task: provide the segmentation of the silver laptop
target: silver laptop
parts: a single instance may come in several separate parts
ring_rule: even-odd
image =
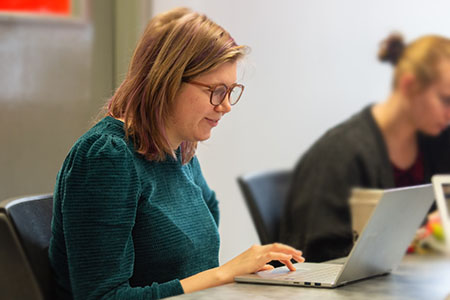
[[[234,277],[236,282],[318,287],[334,288],[355,281],[375,276],[389,273],[398,266],[402,259],[417,230],[423,221],[434,200],[432,184],[384,190],[382,196],[352,250],[345,260],[322,263],[306,263],[295,264],[296,271],[290,272],[285,266],[268,271]]]
[[[444,245],[445,249],[442,249],[450,256],[450,175],[434,175],[432,178],[433,187],[437,204],[438,210],[439,215],[444,235],[445,244]]]

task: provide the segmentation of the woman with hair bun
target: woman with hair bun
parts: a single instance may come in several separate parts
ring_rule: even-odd
[[[209,139],[212,130],[240,99],[244,86],[236,82],[237,61],[245,55],[247,47],[237,45],[228,32],[205,16],[184,8],[177,8],[156,16],[148,24],[133,55],[127,75],[107,105],[105,115],[76,142],[70,151],[58,175],[54,193],[54,205],[49,256],[56,283],[58,299],[134,299],[157,299],[194,291],[232,282],[235,276],[273,268],[268,262],[278,259],[291,270],[295,270],[291,260],[304,261],[300,251],[283,244],[256,245],[219,267],[218,257],[220,242],[218,229],[219,208],[215,193],[208,187],[195,154],[197,142]]]
[[[381,45],[379,60],[392,63],[394,70],[391,95],[384,101],[368,106],[347,120],[326,132],[302,157],[296,166],[280,232],[281,241],[302,249],[305,257],[309,261],[323,261],[348,255],[353,245],[353,238],[350,209],[348,201],[352,187],[375,188],[383,189],[429,183],[433,173],[450,173],[450,130],[448,126],[450,122],[450,40],[445,37],[433,35],[424,36],[409,44],[405,44],[401,35],[392,33]]]

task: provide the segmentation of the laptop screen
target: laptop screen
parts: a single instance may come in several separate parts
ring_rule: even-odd
[[[445,240],[446,250],[447,253],[450,254],[450,175],[434,175],[432,178],[433,185],[435,197],[438,209]]]
[[[443,190],[446,201],[446,207],[449,208],[450,206],[450,183],[446,183],[442,185],[443,189]],[[449,217],[450,215],[450,210],[447,209],[447,213]]]

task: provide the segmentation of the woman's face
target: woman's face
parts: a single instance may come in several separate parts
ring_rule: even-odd
[[[176,95],[174,101],[171,114],[166,127],[166,131],[170,142],[173,149],[177,148],[183,141],[187,141],[194,142],[207,140],[210,136],[212,128],[216,127],[223,116],[231,110],[229,102],[228,95],[220,105],[214,107],[210,102],[210,92],[208,88],[197,85],[187,83],[183,83]],[[209,85],[222,84],[229,86],[236,82],[237,62],[227,62],[211,72],[206,73],[194,78],[194,81]]]
[[[443,130],[449,126],[450,122],[450,60],[444,60],[438,67],[440,74],[438,80],[422,91],[415,95],[411,98],[412,104],[412,116],[415,121],[418,130],[419,130],[426,134],[434,136],[439,135]]]

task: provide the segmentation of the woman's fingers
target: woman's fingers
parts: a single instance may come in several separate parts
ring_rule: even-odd
[[[281,243],[271,243],[273,244],[268,244],[261,247],[272,249],[270,250],[274,251],[278,251],[282,252],[289,251],[299,251],[292,247]]]
[[[269,244],[261,247],[264,251],[268,251],[265,257],[267,262],[271,260],[277,260],[281,262],[291,271],[295,271],[296,269],[291,260],[292,259],[300,263],[305,260],[302,256],[302,251],[296,249],[287,245],[279,243],[272,243],[274,244]]]
[[[220,267],[223,276],[227,276],[228,279],[238,275],[273,269],[274,267],[267,264],[273,260],[279,261],[286,265],[289,270],[294,271],[295,268],[291,260],[295,260],[299,262],[303,262],[302,252],[284,244],[276,243],[262,246],[260,245],[254,245],[231,261]]]
[[[257,271],[266,271],[274,269],[274,266],[268,264],[264,265],[260,270]]]
[[[296,269],[292,262],[289,260],[282,260],[284,261],[279,261],[286,265],[287,268],[291,271],[295,271]]]
[[[299,257],[298,258],[302,257],[302,251],[296,249],[290,246],[284,244],[278,243],[272,243],[274,244],[269,244],[264,246],[262,246],[268,250],[268,251],[281,252],[288,254],[290,254],[295,257]]]
[[[279,253],[283,253],[289,255],[291,255],[293,259],[300,263],[305,261],[303,260],[305,260],[302,256],[302,251],[296,249],[287,245],[286,245],[279,243],[272,243],[274,244],[269,244],[262,247],[267,251],[270,251],[270,253],[279,252]]]
[[[294,255],[293,258],[294,258],[296,262],[301,263],[305,261],[305,258],[300,255]]]
[[[286,261],[292,259],[292,255],[283,253],[281,252],[273,252],[273,251],[267,253],[264,258],[265,262],[270,262],[271,260]]]

